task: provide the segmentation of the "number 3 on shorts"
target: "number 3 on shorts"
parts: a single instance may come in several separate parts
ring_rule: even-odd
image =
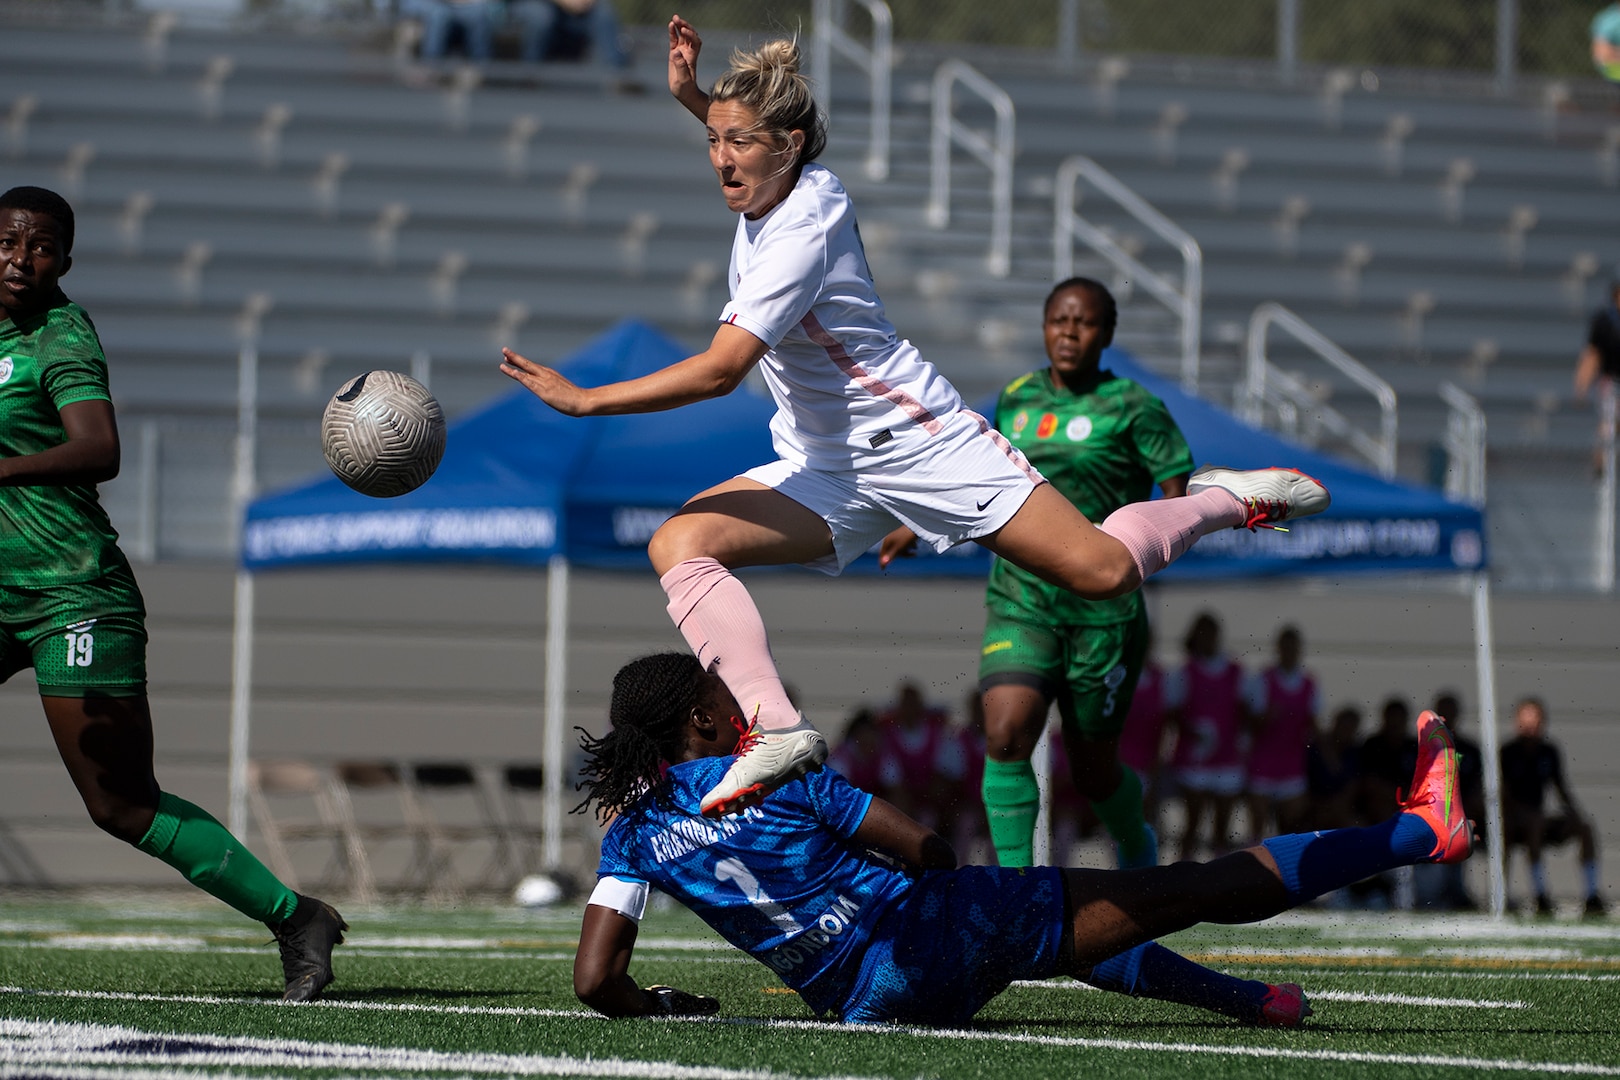
[[[94,645],[93,633],[86,631],[70,632],[63,634],[66,644],[66,652],[65,663],[67,667],[90,667],[93,661]]]

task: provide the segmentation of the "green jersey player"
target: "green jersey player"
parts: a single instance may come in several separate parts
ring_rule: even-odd
[[[329,905],[286,888],[234,836],[201,808],[160,789],[153,770],[153,730],[146,691],[144,602],[95,488],[119,472],[120,446],[104,354],[90,316],[62,293],[57,282],[72,266],[74,211],[58,194],[39,187],[15,187],[0,196],[0,681],[32,666],[54,742],[96,826],[172,866],[194,884],[271,929],[280,946],[287,1001],[315,998],[332,979],[330,957],[347,925]]]
[[[1003,559],[996,559],[989,581],[980,668],[987,746],[982,792],[999,861],[1004,866],[1029,866],[1040,792],[1030,760],[1052,703],[1058,704],[1073,782],[1115,839],[1122,868],[1155,864],[1157,840],[1143,816],[1141,780],[1118,760],[1118,741],[1147,649],[1147,615],[1139,590],[1106,600],[1086,600]],[[1149,499],[1156,484],[1168,498],[1185,494],[1193,462],[1187,443],[1162,402],[1139,385],[1100,368],[1101,353],[1112,341],[1116,320],[1115,300],[1101,282],[1073,277],[1054,286],[1044,305],[1044,339],[1050,367],[1020,377],[1002,389],[994,425],[1088,520],[1100,521],[1124,505]],[[883,562],[908,551],[914,540],[903,528],[884,539]]]

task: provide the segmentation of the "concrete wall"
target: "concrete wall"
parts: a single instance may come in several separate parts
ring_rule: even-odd
[[[455,759],[487,764],[540,758],[546,592],[543,570],[368,568],[260,575],[258,579],[253,752],[256,757]],[[1215,588],[1169,587],[1152,592],[1161,662],[1176,662],[1181,634],[1196,611],[1208,608],[1221,616],[1232,655],[1264,663],[1278,625],[1299,624],[1327,706],[1359,704],[1371,723],[1383,698],[1401,692],[1421,708],[1443,687],[1461,691],[1467,730],[1477,734],[1477,697],[1469,598],[1430,584],[1259,582]],[[858,704],[883,705],[903,677],[917,678],[940,703],[956,709],[973,686],[982,614],[977,583],[843,579],[787,570],[749,575],[781,667],[808,712],[832,735]],[[1620,664],[1620,603],[1587,597],[1497,596],[1494,618],[1500,710],[1527,692],[1545,697],[1577,792],[1596,818],[1610,853],[1620,847],[1620,699],[1613,693]],[[232,572],[225,566],[186,563],[139,569],[151,613],[150,673],[159,777],[166,787],[224,815],[231,644]],[[0,688],[0,819],[30,819],[17,834],[55,883],[169,883],[171,871],[91,829],[55,755],[27,672]],[[664,596],[651,573],[573,575],[567,721],[600,731],[611,675],[624,660],[647,651],[684,647],[663,612]],[[577,869],[589,872],[591,825],[575,817],[566,856]],[[1567,899],[1578,892],[1571,852],[1552,857],[1554,890]],[[380,859],[383,878],[401,868],[401,850]]]

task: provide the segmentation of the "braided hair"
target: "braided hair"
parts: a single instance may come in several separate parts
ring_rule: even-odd
[[[662,806],[669,806],[669,787],[664,778],[665,763],[675,760],[683,748],[687,719],[705,698],[709,676],[691,653],[667,652],[640,657],[623,666],[615,675],[609,709],[611,730],[599,739],[580,729],[580,746],[587,757],[577,789],[586,791],[586,797],[572,812],[585,812],[594,801],[596,818],[604,824],[649,790]]]

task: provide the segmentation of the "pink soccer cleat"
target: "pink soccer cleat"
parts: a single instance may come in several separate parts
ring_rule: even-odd
[[[1269,985],[1257,1022],[1260,1026],[1288,1028],[1298,1027],[1304,1018],[1313,1015],[1313,1010],[1299,985],[1292,983]]]
[[[738,743],[736,757],[718,784],[702,797],[701,811],[705,817],[718,818],[758,805],[772,792],[794,779],[821,768],[829,754],[826,741],[809,722],[802,720],[795,727],[781,731],[762,731],[755,723]]]
[[[1450,733],[1439,716],[1427,709],[1418,718],[1419,753],[1411,790],[1399,805],[1402,812],[1419,815],[1431,828],[1437,837],[1436,847],[1422,862],[1455,863],[1466,859],[1472,851],[1473,837],[1459,791],[1457,753]]]

